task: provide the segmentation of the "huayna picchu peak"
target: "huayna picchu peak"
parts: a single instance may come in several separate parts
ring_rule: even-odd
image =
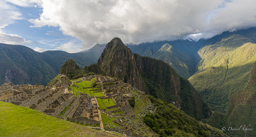
[[[107,75],[119,78],[125,82],[129,83],[135,87],[141,90],[145,89],[145,87],[142,79],[136,66],[136,62],[134,53],[127,47],[124,45],[120,38],[115,38],[109,42],[106,46],[101,55],[99,58],[97,63],[106,74]]]
[[[115,38],[108,43],[100,57],[98,61],[98,64],[105,73],[109,76],[116,77],[126,82],[139,89],[144,91],[148,94],[167,102],[173,104],[190,115],[198,119],[208,118],[211,114],[211,112],[206,104],[204,103],[199,95],[190,83],[185,79],[181,77],[173,70],[171,66],[166,63],[162,61],[147,57],[142,57],[138,54],[134,54],[129,48],[124,45],[120,38]]]

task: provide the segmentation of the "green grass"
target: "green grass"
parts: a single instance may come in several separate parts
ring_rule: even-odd
[[[101,99],[105,106],[106,107],[108,107],[116,105],[116,104],[113,100],[112,98],[108,99]]]
[[[73,93],[78,96],[81,94],[79,93],[84,93],[89,95],[91,96],[93,96],[100,97],[105,95],[101,92],[101,87],[100,85],[96,85],[95,88],[92,88],[92,86],[95,82],[95,78],[94,78],[90,81],[84,81],[76,83],[78,82],[76,81],[81,81],[81,78],[74,80],[73,81],[73,85],[68,87],[70,91],[71,90],[73,89]]]
[[[79,83],[73,83],[73,84],[78,86],[82,88],[90,88],[91,86],[91,82],[89,81],[83,81]]]
[[[92,78],[91,81],[91,82],[95,82],[96,80],[96,78]]]
[[[83,93],[87,94],[91,96],[93,96],[93,91],[90,89],[83,89],[83,91],[82,89]]]
[[[101,92],[95,92],[93,93],[95,97],[101,97],[105,95]]]
[[[59,83],[60,76],[58,75],[48,83],[47,86],[52,86]]]
[[[64,109],[59,115],[59,116],[63,116],[67,110],[70,110],[68,109],[72,106],[70,105]]]
[[[106,109],[106,107],[108,107],[116,105],[116,103],[111,99],[113,98],[107,99],[103,99],[97,98],[97,99],[100,109]]]
[[[80,91],[82,90],[74,86],[69,86],[68,88],[71,90],[73,90],[73,94],[77,96],[78,97],[80,97]]]
[[[66,121],[50,116],[49,116],[37,111],[23,107],[16,106],[12,104],[3,102],[0,102],[0,136],[7,137],[16,137],[21,136],[32,137],[36,137],[43,136],[47,137],[49,136],[54,137],[65,136],[63,137],[78,136],[94,137],[103,136],[114,136],[99,131],[88,128],[87,127],[70,122]]]
[[[103,102],[100,98],[97,98],[97,101],[99,105],[100,109],[105,109],[105,106]]]
[[[109,126],[111,128],[118,127],[119,125],[115,123],[113,123],[113,119],[114,120],[116,119],[113,117],[109,117],[104,113],[101,112],[102,119],[104,126]]]

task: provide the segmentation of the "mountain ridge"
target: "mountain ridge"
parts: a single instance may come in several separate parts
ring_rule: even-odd
[[[85,65],[90,65],[98,60],[94,58],[95,54],[90,51],[96,51],[101,49],[102,45],[95,46],[90,50],[77,53],[73,53],[71,54],[64,51],[48,51],[40,53],[33,50],[25,46],[19,45],[15,45],[1,44],[0,42],[0,80],[0,84],[7,82],[12,82],[15,84],[41,84],[45,85],[58,74],[60,68],[66,61],[70,59],[74,59],[78,63],[79,67],[83,67]]]
[[[243,136],[254,136],[256,132],[254,130],[256,127],[256,125],[254,121],[256,121],[255,113],[256,103],[256,95],[255,91],[256,87],[256,63],[254,63],[252,68],[250,72],[250,78],[244,87],[244,88],[234,93],[230,99],[229,104],[227,109],[227,113],[223,114],[224,113],[213,113],[213,115],[209,118],[208,123],[220,129],[224,127],[227,129],[223,131],[230,136],[238,137]],[[238,129],[235,131],[231,129],[233,129]]]
[[[98,64],[101,68],[107,75],[119,78],[125,82],[129,83],[133,86],[141,90],[146,91],[146,93],[152,95],[157,98],[159,98],[169,103],[173,103],[179,108],[180,108],[190,115],[198,119],[210,117],[211,113],[207,106],[201,99],[199,95],[189,82],[183,78],[182,78],[173,70],[171,66],[167,64],[162,61],[147,57],[142,57],[137,54],[133,54],[129,48],[124,45],[120,38],[115,38],[109,42],[98,60]],[[192,96],[188,96],[188,94]]]

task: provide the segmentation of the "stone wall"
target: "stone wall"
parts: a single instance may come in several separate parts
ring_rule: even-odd
[[[85,117],[77,117],[75,118],[67,118],[68,121],[82,123],[86,124],[93,125],[95,126],[100,124],[100,121],[92,120],[94,119],[89,119]]]
[[[115,106],[105,107],[108,109],[110,109],[118,107],[117,105],[113,105]]]
[[[38,94],[37,94],[34,96],[22,102],[21,106],[29,107],[33,105],[33,104],[37,105],[38,101],[43,99],[53,93],[52,92],[52,91],[48,89],[47,91],[41,92]]]
[[[57,88],[57,93],[53,94],[53,96],[48,98],[43,102],[42,102],[39,104],[38,105],[36,108],[36,110],[40,111],[41,112],[45,111],[45,110],[47,107],[49,105],[54,101],[58,99],[58,97],[59,97],[64,93],[62,92],[58,89]]]
[[[12,103],[11,102],[17,101],[22,98],[28,95],[26,94],[28,93],[22,92],[18,94],[11,97],[7,99],[1,101]]]
[[[58,116],[64,109],[70,105],[72,101],[75,101],[73,100],[77,97],[73,96],[71,96],[71,97],[64,101],[60,106],[56,108],[54,114],[53,112],[53,116]]]
[[[72,118],[76,110],[79,106],[79,102],[80,104],[79,99],[80,98],[75,98],[75,99],[72,104],[71,108],[66,111],[62,118],[64,118],[68,117]]]
[[[39,91],[44,89],[44,86],[42,85],[31,85],[24,89],[24,90],[27,94],[31,94],[34,95],[38,93],[36,92],[40,92]]]

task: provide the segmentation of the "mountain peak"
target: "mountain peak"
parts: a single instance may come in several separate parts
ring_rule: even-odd
[[[124,44],[120,38],[116,37],[112,39],[107,45],[105,49],[110,50],[117,49],[121,49],[125,48],[128,49]]]
[[[139,89],[143,89],[143,84],[141,76],[140,77],[138,69],[136,66],[135,56],[131,50],[123,44],[123,43],[120,38],[114,38],[108,43],[100,57],[97,63],[106,74],[107,75],[120,78],[121,79],[125,82],[132,84],[134,86]]]
[[[167,51],[171,52],[171,50],[172,46],[169,44],[167,43],[163,45],[158,51]]]
[[[79,67],[73,59],[70,59],[64,63],[61,68],[59,72],[59,74],[65,74],[69,79],[73,79],[79,77],[83,76],[82,75],[82,72]]]

